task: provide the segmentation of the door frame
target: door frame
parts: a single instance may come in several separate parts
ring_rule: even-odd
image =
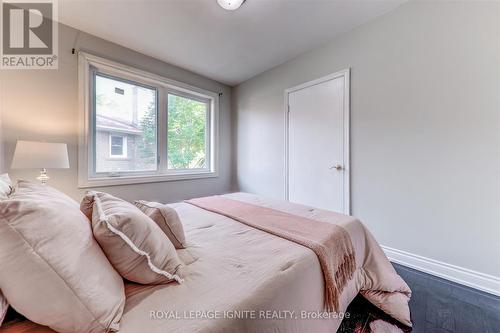
[[[348,68],[329,75],[286,89],[284,93],[284,110],[285,144],[285,154],[284,158],[285,164],[285,180],[284,199],[288,201],[289,199],[289,114],[290,110],[289,99],[289,94],[297,91],[335,79],[340,77],[344,77],[344,98],[342,118],[343,124],[343,159],[342,163],[344,168],[343,177],[343,201],[342,205],[344,214],[350,215],[351,211],[350,184],[350,68]]]

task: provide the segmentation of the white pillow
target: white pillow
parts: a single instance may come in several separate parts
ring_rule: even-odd
[[[182,223],[175,209],[163,204],[155,202],[149,202],[140,200],[134,202],[135,206],[139,208],[142,212],[151,218],[162,230],[167,236],[175,247],[177,249],[182,249],[186,247],[186,241]]]
[[[162,284],[174,281],[181,283],[182,279],[179,273],[181,269],[181,263],[178,257],[173,244],[154,221],[130,203],[106,193],[89,191],[81,202],[81,210],[90,219],[94,236],[115,269],[127,280],[142,284]]]
[[[1,326],[4,319],[7,313],[7,312],[9,305],[7,301],[0,290],[0,326]]]
[[[86,217],[80,212],[78,203],[64,194],[49,186],[23,181],[19,181],[15,190],[8,200],[0,200],[0,289],[7,300],[16,311],[35,323],[50,327],[55,331],[63,333],[97,333],[118,331],[125,301],[123,280],[110,264],[92,234],[91,227]]]
[[[8,198],[12,191],[12,183],[8,174],[1,174],[0,177],[0,200],[4,200]],[[0,326],[1,326],[7,312],[9,305],[5,298],[1,292],[1,289],[0,291]]]
[[[0,175],[0,200],[4,200],[8,198],[8,197],[11,193],[13,188],[12,185],[11,179],[9,178],[8,174],[5,173]]]

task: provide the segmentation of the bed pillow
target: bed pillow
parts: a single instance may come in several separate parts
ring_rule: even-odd
[[[8,198],[12,191],[12,183],[8,174],[1,174],[0,177],[0,200],[4,200]],[[6,299],[5,298],[2,294],[0,289],[0,327],[2,324],[4,319],[7,312],[9,306]]]
[[[182,223],[175,209],[163,204],[155,202],[149,202],[141,200],[134,202],[135,206],[139,208],[142,212],[148,216],[158,225],[171,241],[176,249],[182,249],[186,247],[185,236]]]
[[[6,200],[0,201],[0,271],[0,288],[12,307],[18,312],[32,321],[51,328],[59,332],[93,332],[118,331],[125,301],[123,280],[112,267],[92,235],[92,231],[86,218],[79,209],[78,203],[51,187],[19,180],[15,193]]]
[[[174,247],[172,243],[155,222],[130,203],[103,192],[88,192],[81,204],[81,209],[91,222],[94,236],[115,269],[126,279],[133,282],[144,284],[161,284],[173,281],[182,282],[182,279],[178,273],[181,264]]]
[[[11,193],[13,188],[12,185],[12,183],[8,175],[9,174],[1,174],[0,177],[0,200],[4,200],[8,198],[8,197]]]
[[[0,326],[2,325],[3,321],[4,320],[7,313],[7,311],[9,307],[9,305],[7,301],[0,290]]]

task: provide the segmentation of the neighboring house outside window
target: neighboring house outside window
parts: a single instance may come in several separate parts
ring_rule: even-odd
[[[96,170],[103,172],[108,172],[112,173],[127,170],[143,169],[144,168],[138,155],[137,143],[141,140],[142,132],[137,124],[124,120],[108,117],[101,115],[96,115]]]

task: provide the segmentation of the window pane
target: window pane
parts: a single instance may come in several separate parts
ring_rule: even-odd
[[[206,126],[208,106],[206,103],[180,96],[169,94],[168,97],[168,169],[192,169],[207,168],[208,163],[207,159],[206,140]]]
[[[112,137],[112,146],[119,146],[121,147],[123,143],[123,137],[113,136]]]
[[[118,136],[111,136],[111,155],[114,156],[120,156],[118,157],[124,156],[124,151],[123,147],[124,137]]]
[[[112,146],[111,149],[111,155],[116,156],[122,156],[123,154],[123,147],[121,146]]]
[[[157,170],[157,147],[156,90],[96,74],[95,81],[95,111],[96,115],[95,138],[95,173],[146,171],[152,171]]]

